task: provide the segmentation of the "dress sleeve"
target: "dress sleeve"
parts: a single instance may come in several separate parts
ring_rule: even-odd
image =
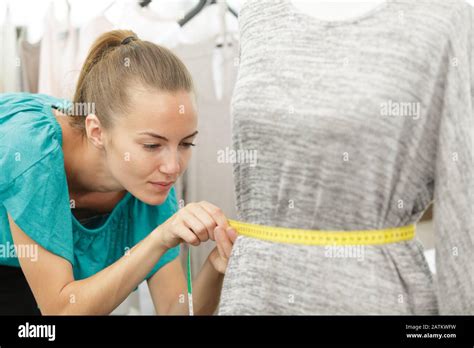
[[[473,107],[474,83],[473,22],[474,18],[472,6],[466,5],[465,11],[459,15],[457,29],[452,37],[448,49],[449,61],[443,97],[444,103],[438,133],[435,168],[434,209],[434,226],[435,232],[438,303],[440,314],[474,314],[474,255],[473,192],[474,188],[473,173],[473,125],[474,111]]]
[[[173,187],[170,191],[166,200],[164,203],[156,207],[159,211],[158,216],[157,226],[163,223],[178,211],[178,205],[176,197],[175,188]],[[156,272],[164,266],[178,257],[180,252],[180,246],[178,245],[164,253],[152,270],[145,278],[147,280],[153,276]]]
[[[6,187],[0,188],[0,202],[22,231],[43,248],[65,259],[74,266],[72,227],[68,190],[62,152],[59,143],[56,149],[48,153],[11,181]],[[0,162],[7,168],[12,168],[14,159],[3,157]]]

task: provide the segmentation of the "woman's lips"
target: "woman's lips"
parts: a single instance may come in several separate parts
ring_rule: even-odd
[[[154,187],[161,191],[167,190],[175,183],[173,182],[148,182]]]

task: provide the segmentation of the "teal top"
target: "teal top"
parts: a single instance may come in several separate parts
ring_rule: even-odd
[[[72,104],[67,101],[40,94],[14,93],[0,95],[0,265],[20,267],[17,256],[35,258],[35,249],[14,248],[7,216],[7,210],[19,227],[40,246],[70,262],[77,280],[92,276],[121,258],[124,254],[177,211],[178,207],[174,188],[171,189],[165,202],[157,206],[149,205],[127,193],[114,208],[111,213],[101,216],[92,223],[82,225],[71,212],[69,194],[64,165],[62,146],[62,130],[53,113],[51,108],[65,109]],[[145,279],[150,278],[155,272],[179,255],[179,246],[166,251]]]

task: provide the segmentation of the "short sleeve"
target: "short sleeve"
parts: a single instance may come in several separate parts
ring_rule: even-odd
[[[436,265],[438,281],[438,301],[440,314],[474,314],[474,256],[473,191],[474,187],[473,174],[473,120],[474,116],[473,101],[474,79],[473,70],[473,53],[472,7],[466,4],[467,8],[459,14],[458,20],[459,26],[451,40],[449,62],[444,86],[443,107],[438,132],[435,169],[434,210],[434,221],[436,252]]]
[[[62,151],[58,143],[56,149],[45,155],[18,176],[5,187],[0,188],[0,202],[11,216],[20,229],[43,248],[67,260],[74,266],[72,227],[66,176],[65,172]],[[2,165],[8,164],[8,168],[14,167],[13,158],[7,159],[3,158]],[[0,231],[0,233],[12,233],[9,231]]]
[[[156,225],[157,226],[163,223],[167,220],[178,211],[178,207],[175,189],[176,188],[172,187],[169,193],[167,198],[164,203],[154,208],[158,208],[158,219]],[[153,276],[156,272],[164,266],[178,257],[180,252],[180,245],[172,248],[165,252],[154,267],[151,272],[147,275],[145,279],[147,280]]]

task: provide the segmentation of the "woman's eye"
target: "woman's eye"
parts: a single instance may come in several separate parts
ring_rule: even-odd
[[[160,147],[162,145],[158,144],[144,144],[143,147],[148,150],[152,150]]]
[[[143,147],[147,150],[153,150],[158,148],[162,146],[159,144],[143,144]],[[193,143],[182,143],[179,145],[185,148],[190,148],[191,146],[195,146],[195,144]]]

